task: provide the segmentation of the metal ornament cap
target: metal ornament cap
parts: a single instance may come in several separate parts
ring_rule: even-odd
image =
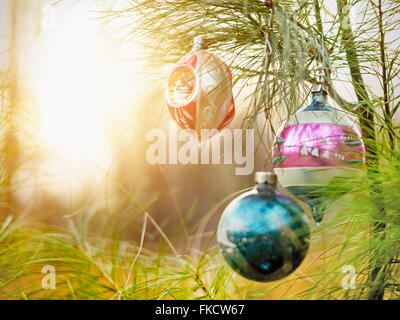
[[[329,94],[328,93],[326,86],[321,83],[320,83],[313,85],[312,92],[313,94],[318,93],[323,93],[325,95]]]
[[[256,172],[255,175],[255,181],[257,184],[261,184],[266,183],[274,185],[277,183],[277,175],[273,172]]]
[[[193,51],[202,50],[208,49],[207,48],[207,40],[202,36],[197,36],[194,38],[193,45]]]

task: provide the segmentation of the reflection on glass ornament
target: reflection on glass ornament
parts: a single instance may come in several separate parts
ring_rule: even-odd
[[[278,280],[290,274],[301,264],[305,257],[309,246],[310,232],[309,221],[302,209],[294,200],[280,193],[276,187],[276,175],[270,172],[256,172],[256,186],[250,191],[243,194],[232,201],[225,209],[219,223],[217,235],[219,246],[228,264],[242,276],[248,279],[265,282]]]
[[[210,130],[210,134],[216,133],[226,127],[233,119],[235,112],[235,108],[232,90],[232,76],[229,67],[217,57],[204,49],[205,43],[203,37],[196,37],[194,43],[193,49],[189,54],[184,57],[174,66],[169,75],[165,93],[167,106],[170,113],[174,119],[181,128],[193,130],[200,136],[200,129],[206,129]]]
[[[324,186],[328,184],[333,177],[347,177],[356,175],[360,172],[360,168],[365,161],[365,148],[356,116],[337,108],[333,108],[327,105],[327,90],[321,83],[313,87],[313,96],[311,104],[293,114],[283,126],[278,130],[273,149],[274,170],[278,176],[280,183],[293,194],[299,197],[310,206],[315,221],[318,226],[323,218],[327,203],[327,199],[322,194]]]

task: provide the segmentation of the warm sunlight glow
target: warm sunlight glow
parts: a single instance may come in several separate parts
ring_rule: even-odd
[[[63,22],[58,16],[56,28],[49,30],[45,30],[41,40],[38,45],[38,56],[41,61],[38,75],[38,98],[41,116],[40,131],[46,142],[50,143],[63,151],[73,151],[75,148],[89,153],[93,153],[102,139],[101,126],[101,102],[102,89],[99,75],[97,71],[99,54],[96,45],[96,35],[92,31],[90,22],[76,19],[73,24],[66,21],[66,25],[59,24]]]
[[[57,5],[52,9],[45,7],[42,11],[42,21],[39,33],[25,57],[23,73],[28,75],[26,80],[33,108],[38,120],[34,126],[37,128],[35,136],[41,146],[51,152],[44,162],[40,162],[39,166],[54,179],[43,183],[59,185],[57,193],[72,189],[78,193],[79,188],[87,188],[89,182],[94,184],[105,176],[93,163],[108,171],[114,152],[113,148],[117,142],[118,132],[131,116],[134,104],[132,83],[136,73],[131,72],[132,62],[136,61],[134,52],[129,52],[129,59],[123,59],[107,41],[112,41],[108,35],[109,30],[101,26],[98,10],[94,1],[83,1],[76,3],[67,10]],[[57,189],[52,185],[48,190],[52,193]]]

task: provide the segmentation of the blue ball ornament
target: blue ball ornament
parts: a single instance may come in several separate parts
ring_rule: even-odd
[[[310,231],[309,222],[307,217],[301,208],[295,201],[279,192],[276,187],[276,175],[268,172],[258,172],[256,176],[256,186],[250,191],[243,194],[231,202],[224,211],[219,223],[217,235],[219,245],[223,255],[229,265],[242,276],[248,279],[263,282],[274,281],[285,277],[291,273],[301,264],[305,257],[309,247]]]

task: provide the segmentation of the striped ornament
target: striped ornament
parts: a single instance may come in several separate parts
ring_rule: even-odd
[[[356,116],[341,109],[335,109],[313,99],[312,105],[295,112],[278,131],[273,145],[273,161],[274,169],[282,186],[301,198],[310,205],[317,223],[321,222],[324,209],[323,205],[323,199],[317,196],[311,196],[330,182],[332,178],[353,176],[360,173],[360,168],[365,162],[365,148]]]

